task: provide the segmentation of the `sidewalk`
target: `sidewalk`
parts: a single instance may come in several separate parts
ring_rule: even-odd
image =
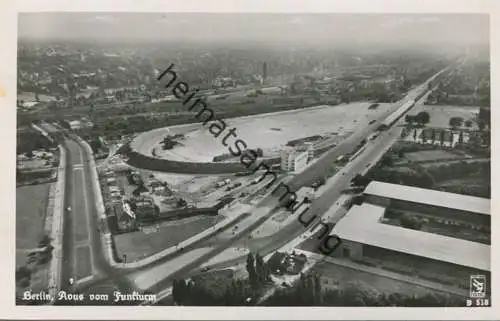
[[[53,206],[51,232],[50,235],[52,239],[51,245],[53,246],[52,259],[50,264],[49,277],[49,291],[53,298],[55,297],[55,293],[61,286],[62,278],[61,274],[62,270],[62,248],[63,226],[64,205],[65,183],[66,156],[66,152],[60,144],[58,147],[60,152],[60,160],[55,188],[53,192]]]

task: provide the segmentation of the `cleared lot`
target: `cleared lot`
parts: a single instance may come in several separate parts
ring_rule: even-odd
[[[442,150],[426,150],[428,151],[423,151],[407,153],[405,154],[405,158],[411,161],[428,161],[432,160],[451,159],[460,159],[464,157],[459,155]]]
[[[114,236],[117,253],[120,258],[125,254],[128,262],[136,261],[159,252],[193,236],[214,225],[223,218],[221,217],[197,217],[173,222],[166,222],[162,223],[156,232],[148,233],[141,231]]]
[[[38,185],[24,186],[16,189],[16,267],[24,265],[28,254],[28,250],[36,248],[37,244],[43,235],[44,221],[46,214],[50,184],[40,184]]]

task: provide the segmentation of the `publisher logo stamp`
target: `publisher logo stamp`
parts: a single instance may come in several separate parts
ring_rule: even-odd
[[[486,295],[486,285],[487,287],[486,277],[483,275],[471,275],[470,278],[470,297],[473,298],[484,298]]]

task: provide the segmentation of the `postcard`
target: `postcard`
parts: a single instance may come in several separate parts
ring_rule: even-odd
[[[492,149],[494,144],[492,65],[494,12],[493,1],[438,1],[424,5],[417,1],[355,1],[350,3],[322,1],[230,2],[225,1],[160,3],[151,0],[133,4],[107,1],[98,4],[23,1],[7,5],[12,26],[5,46],[7,54],[1,80],[5,153],[10,158],[1,169],[13,180],[2,182],[10,190],[9,233],[5,233],[6,256],[5,275],[13,275],[5,284],[8,318],[164,318],[380,319],[396,318],[489,319],[495,315],[495,233]]]

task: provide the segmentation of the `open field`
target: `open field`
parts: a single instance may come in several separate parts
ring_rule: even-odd
[[[403,157],[411,161],[426,161],[446,159],[460,159],[464,157],[459,155],[442,150],[425,150],[427,151],[422,151],[407,153]]]
[[[114,236],[117,252],[119,257],[126,253],[128,263],[129,262],[135,261],[154,254],[162,250],[172,246],[195,235],[212,226],[222,219],[217,217],[198,217],[194,218],[190,218],[173,222],[165,222],[160,225],[159,232],[147,234],[141,231]]]
[[[343,288],[347,286],[355,286],[358,288],[364,288],[371,291],[387,293],[397,293],[409,295],[424,295],[428,293],[439,293],[423,287],[384,277],[361,271],[336,265],[326,262],[322,262],[315,265],[312,270],[313,274],[315,272],[321,274],[322,287],[326,289],[334,289]]]
[[[364,102],[333,106],[321,106],[298,110],[235,118],[225,120],[227,127],[217,139],[204,127],[200,124],[181,125],[158,129],[140,134],[132,142],[131,147],[140,153],[151,156],[154,148],[157,157],[171,160],[201,162],[211,162],[214,156],[228,153],[228,147],[222,144],[222,140],[230,128],[236,128],[235,134],[247,143],[248,148],[260,148],[264,150],[264,156],[268,153],[277,153],[288,141],[318,134],[330,134],[335,133],[340,135],[353,131],[356,127],[365,125],[371,120],[388,110],[392,104],[382,104],[375,110],[368,110],[370,103]],[[179,145],[170,150],[162,150],[160,142],[167,134],[184,134],[186,138],[179,140]],[[227,143],[231,146],[236,138],[230,138]]]
[[[16,189],[16,266],[24,265],[26,260],[29,249],[36,248],[38,242],[43,235],[44,221],[46,214],[50,184],[40,184],[38,185],[24,186]]]
[[[447,106],[423,105],[416,105],[410,114],[417,114],[423,111],[428,112],[430,116],[430,121],[427,125],[427,127],[432,127],[449,128],[449,119],[452,117],[460,117],[464,119],[464,121],[469,120],[473,121],[473,126],[469,129],[477,130],[477,125],[475,121],[476,117],[479,113],[479,107]]]

